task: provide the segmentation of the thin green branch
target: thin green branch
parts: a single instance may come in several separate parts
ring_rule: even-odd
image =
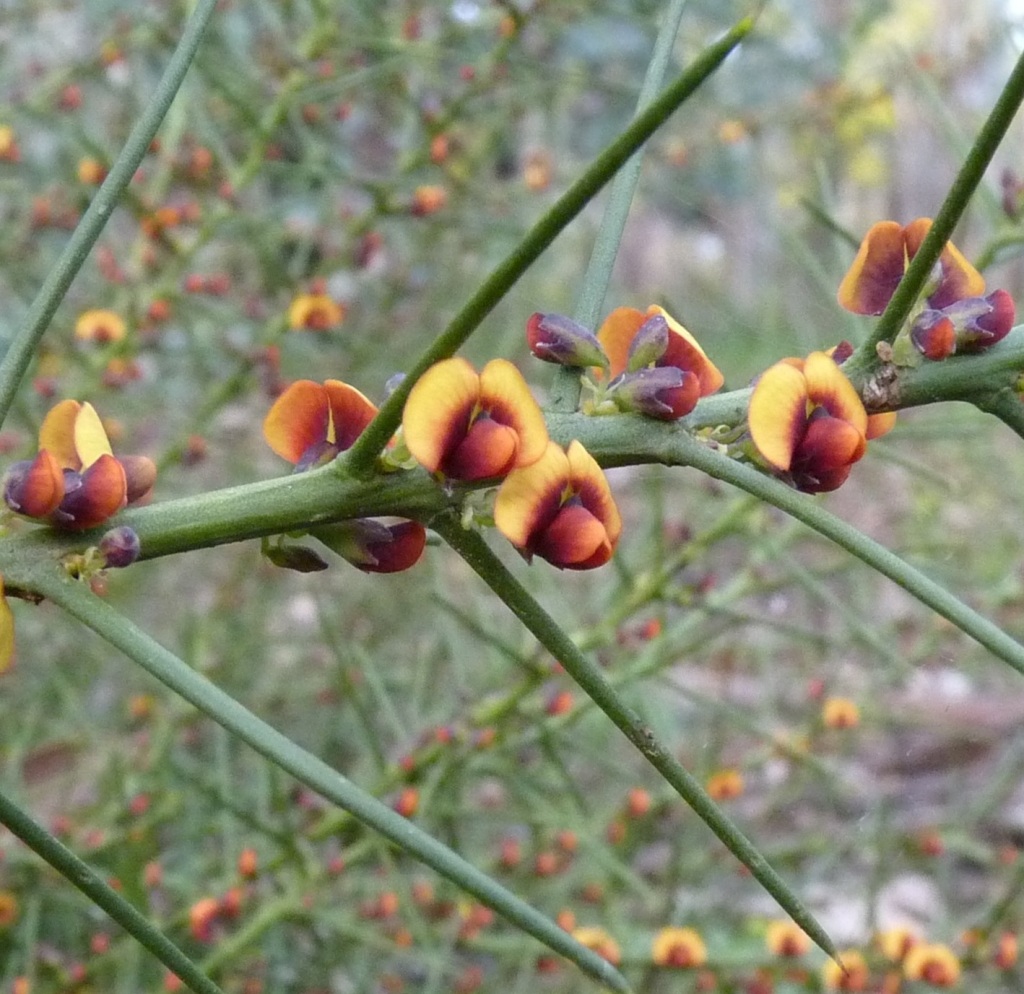
[[[155,677],[278,767],[344,810],[490,907],[549,948],[567,958],[595,980],[618,992],[630,992],[629,984],[611,964],[576,941],[559,926],[411,822],[362,789],[265,722],[170,652],[95,595],[83,583],[71,579],[51,564],[39,564],[27,577],[11,577],[50,599],[117,648]]]
[[[433,364],[454,354],[515,283],[634,153],[717,68],[753,27],[753,18],[747,17],[740,21],[717,42],[711,45],[598,156],[587,170],[533,227],[514,250],[499,264],[442,332],[415,363],[402,383],[389,397],[374,420],[350,450],[348,463],[354,475],[363,476],[371,475],[375,460],[399,425],[405,401],[416,380]]]
[[[828,936],[796,895],[781,878],[763,855],[709,797],[695,777],[687,771],[657,739],[650,727],[636,711],[629,707],[596,665],[591,662],[556,622],[505,567],[476,531],[465,529],[455,515],[447,515],[432,523],[435,528],[563,667],[592,700],[665,779],[733,854],[748,868],[754,877],[825,952],[834,957],[837,951]]]
[[[1011,388],[992,392],[978,398],[975,402],[978,407],[998,418],[1020,437],[1024,439],[1024,404],[1019,393]]]
[[[204,30],[217,4],[217,0],[198,0],[184,27],[181,38],[155,91],[117,158],[30,307],[24,323],[0,361],[0,425],[5,420],[34,354],[55,312],[135,173],[173,100],[200,44]]]
[[[638,182],[644,154],[640,150],[624,163],[613,181],[574,312],[573,317],[586,327],[594,329],[601,312],[625,225]],[[665,78],[683,13],[689,0],[673,0],[664,15],[637,102],[636,111],[639,115],[655,98]]]
[[[584,327],[595,329],[602,309],[628,215],[639,179],[643,158],[642,152],[636,152],[622,167],[613,181],[573,316]],[[664,15],[638,99],[636,110],[639,114],[655,97],[665,78],[682,16],[689,0],[673,0]],[[550,406],[553,410],[571,411],[579,405],[580,379],[578,373],[570,368],[558,367],[552,387]]]
[[[580,415],[552,418],[549,429],[553,439],[564,444],[575,437],[604,465],[622,465],[656,461],[671,466],[690,466],[745,491],[778,508],[822,534],[889,579],[942,616],[1009,665],[1024,675],[1024,646],[897,555],[828,511],[822,504],[748,464],[741,463],[712,449],[685,431],[670,425],[656,425],[635,417],[593,418]]]
[[[1024,53],[1022,53],[986,121],[982,127],[934,220],[933,225],[868,339],[847,362],[848,369],[860,373],[877,363],[875,348],[879,342],[892,340],[906,319],[926,282],[941,252],[972,197],[1024,98]]]
[[[344,455],[330,465],[309,472],[251,483],[126,510],[105,526],[130,525],[140,537],[143,557],[149,559],[196,549],[267,536],[357,517],[392,514],[427,521],[447,508],[457,507],[473,485],[444,488],[422,470],[386,474],[369,480],[351,478]],[[856,384],[872,398],[871,409],[896,409],[953,400],[969,401],[1005,420],[1020,419],[1015,386],[1024,369],[1024,329],[1021,325],[996,346],[980,354],[955,357],[910,368],[887,367]],[[553,435],[565,441],[578,436],[605,466],[662,461],[684,465],[663,452],[665,437],[675,438],[703,428],[740,425],[745,421],[750,392],[747,388],[704,398],[693,412],[673,427],[638,417],[597,418],[551,412],[546,416]],[[0,537],[0,575],[24,570],[43,553],[53,557],[80,550],[96,542],[97,533],[69,533],[39,528]]]
[[[9,798],[0,791],[0,822],[52,867],[83,893],[197,994],[223,994],[222,990],[145,916],[115,891],[88,865],[48,832]]]

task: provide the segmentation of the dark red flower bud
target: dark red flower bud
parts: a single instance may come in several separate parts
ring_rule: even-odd
[[[957,341],[956,330],[952,321],[943,311],[929,310],[922,311],[915,320],[910,333],[911,340],[916,349],[927,358],[933,360],[943,360],[955,351]]]
[[[527,341],[533,355],[544,361],[575,367],[598,366],[607,369],[608,359],[595,335],[578,323],[563,315],[534,313],[527,322]]]
[[[1006,336],[1012,327],[1015,319],[1015,306],[1012,298],[1007,291],[999,289],[984,297],[967,298],[947,307],[945,312],[951,319],[956,327],[957,334],[956,338],[958,350],[969,352],[982,350],[992,346]]]
[[[35,518],[45,518],[59,506],[65,494],[64,475],[55,458],[46,450],[41,450],[34,460],[19,461],[10,466],[3,479],[3,497],[5,502],[13,511]]]
[[[611,394],[620,410],[638,413],[662,420],[674,420],[684,416],[692,411],[701,395],[700,381],[694,373],[670,366],[643,369],[623,374],[612,387]]]
[[[632,340],[627,357],[626,371],[632,373],[654,364],[663,357],[668,348],[670,331],[667,320],[660,314],[653,314],[640,326]]]
[[[141,552],[141,546],[138,534],[129,526],[120,526],[105,533],[98,544],[98,548],[104,559],[105,566],[111,568],[124,568],[137,561]]]

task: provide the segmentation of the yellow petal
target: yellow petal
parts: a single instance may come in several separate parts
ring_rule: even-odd
[[[573,440],[568,447],[567,454],[569,465],[569,484],[571,489],[580,499],[582,503],[604,526],[613,550],[621,534],[622,523],[620,515],[605,474],[594,458],[579,441]]]
[[[957,300],[967,297],[984,295],[985,279],[949,240],[941,251],[939,260],[942,273],[940,284],[929,296],[929,302],[935,309],[940,309]],[[905,234],[907,254],[911,259],[915,256],[932,225],[931,218],[919,218],[905,227]]]
[[[90,403],[83,403],[74,422],[74,445],[83,469],[88,469],[103,455],[112,455],[112,450],[106,432],[96,411]]]
[[[706,396],[720,389],[724,382],[724,376],[709,358],[695,338],[678,322],[660,306],[651,305],[646,312],[646,318],[657,314],[665,318],[670,330],[669,346],[664,355],[657,365],[672,365],[695,374],[700,382],[700,396]]]
[[[621,307],[611,311],[597,332],[597,337],[609,360],[609,377],[613,378],[625,370],[630,346],[637,332],[646,319],[646,315],[637,308]]]
[[[553,520],[569,482],[570,465],[566,453],[555,443],[549,441],[542,456],[527,467],[513,470],[502,483],[495,500],[494,517],[496,527],[516,548],[525,548],[534,534]]]
[[[47,414],[40,427],[39,436],[39,449],[48,451],[57,461],[61,468],[79,470],[83,467],[75,445],[75,423],[82,405],[75,400],[69,399],[58,403]]]
[[[904,230],[896,221],[884,221],[875,223],[864,237],[854,260],[840,284],[837,295],[838,303],[846,310],[860,314],[877,315],[883,312],[906,269],[906,250]]]
[[[403,413],[403,434],[406,445],[413,457],[430,472],[438,472],[445,458],[465,437],[480,394],[480,378],[469,362],[459,356],[438,362],[423,374],[410,391]]]
[[[870,440],[883,436],[893,429],[897,420],[897,411],[873,413],[868,416],[867,427],[865,434],[866,439]]]
[[[515,463],[516,467],[526,466],[540,458],[544,454],[548,441],[546,424],[542,413],[522,375],[515,365],[505,359],[494,359],[487,363],[480,374],[479,406],[490,414],[492,419],[515,430],[519,438],[519,445]]]
[[[334,437],[328,439],[342,451],[348,450],[377,414],[377,407],[356,388],[344,382],[335,380],[325,380],[324,387],[328,400]]]
[[[860,397],[850,381],[835,362],[823,352],[813,352],[806,358],[804,368],[808,398],[811,404],[825,408],[832,416],[851,423],[863,436],[867,432],[867,414]]]
[[[298,380],[293,383],[277,398],[264,419],[263,428],[264,438],[275,453],[293,464],[297,463],[312,446],[328,441],[330,421],[328,394],[323,385],[309,380]]]
[[[791,465],[793,454],[805,431],[807,415],[807,383],[802,372],[783,360],[766,370],[755,385],[750,402],[748,416],[749,427],[754,444],[764,459],[777,470],[788,471]]]

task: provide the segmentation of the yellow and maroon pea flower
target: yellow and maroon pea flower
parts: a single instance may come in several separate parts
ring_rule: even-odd
[[[653,963],[661,967],[682,968],[695,968],[705,965],[707,958],[706,948],[701,936],[695,929],[683,927],[665,927],[658,931],[653,938],[651,956]]]
[[[339,380],[326,380],[323,384],[308,380],[298,380],[291,384],[274,402],[264,420],[263,427],[264,438],[275,453],[294,464],[296,473],[329,461],[352,445],[377,413],[377,407],[357,389]]]
[[[859,950],[850,949],[840,952],[838,960],[830,959],[822,967],[822,983],[824,988],[829,991],[865,992],[870,988],[870,973],[864,956]]]
[[[614,966],[620,965],[621,960],[621,951],[619,945],[606,930],[597,926],[580,926],[571,931],[572,937],[582,945],[596,953]]]
[[[478,375],[469,362],[459,357],[440,361],[428,369],[412,388],[403,411],[403,439],[410,453],[428,471],[454,479],[472,481],[504,476],[514,469],[527,466],[541,458],[548,443],[547,428],[542,414],[521,374],[513,364],[503,359],[491,360]]]
[[[961,970],[958,958],[948,947],[942,944],[919,943],[910,949],[903,962],[903,972],[906,979],[920,981],[935,987],[952,987],[958,982]]]
[[[596,336],[577,322],[563,315],[552,313],[535,313],[527,320],[527,342],[532,354],[543,361],[574,367],[593,367],[608,368],[608,359]]]
[[[858,726],[860,719],[860,713],[856,703],[847,698],[839,697],[829,697],[824,702],[822,708],[822,722],[825,727],[833,729],[851,729]]]
[[[756,383],[750,402],[748,418],[751,437],[760,455],[777,472],[787,474],[797,489],[812,493],[832,491],[846,480],[853,465],[866,451],[868,417],[859,395],[834,361],[823,352],[814,352],[804,361],[782,360],[765,371]]]
[[[745,788],[744,779],[740,771],[734,768],[723,768],[710,775],[706,782],[705,788],[709,796],[716,801],[732,800],[740,796]]]
[[[345,308],[331,297],[323,293],[306,293],[295,297],[288,308],[288,326],[293,330],[328,331],[342,324],[346,315]]]
[[[811,940],[801,928],[790,920],[776,920],[769,923],[765,936],[766,947],[773,955],[789,958],[797,958],[806,954],[811,946]]]
[[[79,341],[93,342],[104,344],[121,341],[126,337],[126,325],[124,320],[117,312],[106,309],[92,309],[82,313],[76,321],[74,332],[75,336]]]
[[[413,193],[410,205],[410,212],[416,216],[428,216],[436,213],[446,206],[448,198],[447,190],[442,185],[422,185],[417,187]]]
[[[869,229],[850,268],[841,282],[837,295],[839,304],[846,310],[865,315],[879,315],[884,311],[911,261],[919,249],[932,224],[930,218],[919,218],[904,227],[892,220],[879,222]],[[957,300],[983,295],[985,286],[984,279],[951,242],[947,242],[939,258],[938,272],[928,291],[927,300],[929,308],[940,310]]]
[[[597,333],[597,337],[609,360],[609,376],[614,378],[626,373],[636,373],[652,353],[648,346],[648,338],[655,339],[654,331],[661,333],[660,321],[664,321],[667,338],[664,350],[652,361],[655,368],[674,367],[682,371],[682,384],[674,389],[683,390],[694,398],[688,409],[672,416],[677,417],[689,412],[699,398],[715,392],[723,385],[724,377],[691,334],[662,308],[652,304],[646,311],[625,307],[612,310]],[[639,335],[643,347],[632,348]],[[683,405],[678,402],[670,406],[681,409]],[[682,394],[674,399],[681,402]]]
[[[157,471],[151,460],[143,456],[114,457],[107,434],[95,410],[90,404],[66,400],[53,407],[44,420],[39,433],[39,453],[34,460],[14,464],[4,477],[3,498],[12,510],[30,517],[47,520],[56,527],[78,530],[95,527],[127,505],[148,499]]]
[[[611,558],[621,532],[621,519],[606,478],[595,460],[578,441],[573,441],[566,451],[549,441],[542,457],[530,465],[510,473],[500,487],[495,501],[494,520],[501,533],[528,558],[538,555],[559,568],[582,570],[601,566]]]
[[[0,125],[0,162],[16,163],[20,161],[21,157],[20,149],[14,132],[11,126],[7,125]]]
[[[894,963],[901,963],[905,958],[911,949],[921,942],[920,936],[911,929],[903,926],[896,926],[879,932],[876,936],[875,940],[883,956]]]

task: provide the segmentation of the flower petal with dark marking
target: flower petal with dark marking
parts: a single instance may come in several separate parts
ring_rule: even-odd
[[[874,224],[865,235],[854,260],[840,284],[837,296],[840,306],[851,312],[868,315],[880,315],[888,304],[906,269],[906,248],[903,227],[894,221],[882,221]]]
[[[54,456],[48,450],[41,450],[33,461],[26,460],[15,463],[6,471],[3,484],[3,499],[13,511],[35,518],[44,518],[50,515],[60,504],[65,492],[63,472]]]
[[[776,470],[789,471],[794,453],[806,429],[808,400],[807,385],[803,372],[784,360],[772,366],[762,374],[755,385],[749,404],[748,421],[752,439],[760,455]]]

